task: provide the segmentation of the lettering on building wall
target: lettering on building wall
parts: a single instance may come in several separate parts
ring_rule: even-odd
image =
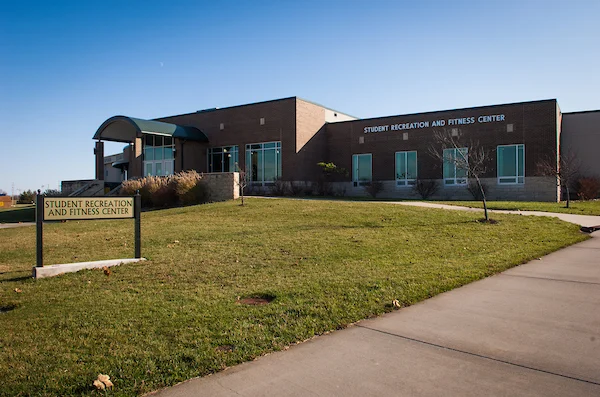
[[[364,127],[364,133],[375,133],[391,131],[397,131],[435,127],[467,125],[479,123],[501,122],[506,120],[504,113],[499,115],[484,115],[459,118],[442,119],[431,121],[422,121],[405,123],[371,126]]]
[[[47,221],[73,219],[73,220],[96,219],[134,218],[134,203],[133,198],[58,198],[44,197],[44,220]]]

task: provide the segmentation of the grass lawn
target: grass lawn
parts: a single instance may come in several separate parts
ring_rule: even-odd
[[[35,206],[30,204],[26,205],[17,205],[13,207],[9,208],[0,209],[0,223],[7,223],[30,222],[35,222]]]
[[[404,307],[587,238],[576,226],[550,218],[493,215],[499,224],[477,223],[482,214],[417,208],[381,203],[248,199],[246,207],[230,202],[142,213],[142,253],[149,261],[112,268],[110,276],[97,269],[35,281],[29,278],[35,259],[35,231],[34,227],[0,230],[0,395],[95,395],[91,384],[99,373],[109,374],[115,385],[114,395],[138,395],[200,375],[205,375],[332,330],[343,328],[356,321],[392,310],[391,301],[397,299]],[[50,223],[44,226],[45,264],[127,257],[133,256],[133,220]],[[238,303],[238,298],[268,296],[275,299],[266,306],[249,306]]]
[[[593,215],[600,216],[600,200],[594,200],[590,201],[570,201],[570,208],[566,208],[566,202],[555,203],[551,202],[521,202],[499,201],[487,201],[488,209],[501,210],[541,211],[546,212],[565,213],[583,215]],[[483,208],[482,201],[435,201],[438,203],[452,205],[463,206],[475,208]]]

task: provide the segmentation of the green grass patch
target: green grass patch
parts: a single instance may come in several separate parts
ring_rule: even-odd
[[[30,279],[31,267],[35,262],[35,228],[0,229],[0,307],[7,309],[0,313],[0,395],[94,395],[92,383],[99,373],[109,374],[115,385],[113,395],[138,395],[194,377],[209,374],[325,332],[342,328],[356,321],[390,311],[394,299],[407,306],[585,239],[577,226],[549,218],[496,215],[497,225],[478,223],[481,214],[410,207],[380,203],[249,199],[246,207],[230,202],[142,213],[142,253],[149,261],[114,267],[109,277],[100,270],[79,272],[37,281]],[[133,256],[133,220],[51,223],[44,226],[45,260],[46,264],[126,257]],[[268,300],[266,304],[245,304],[253,299]]]
[[[536,211],[560,213],[565,213],[581,215],[593,215],[600,216],[600,200],[593,200],[591,201],[570,201],[570,208],[566,208],[566,202],[552,203],[554,202],[522,202],[500,201],[491,201],[487,202],[488,209],[497,210],[507,210]],[[474,208],[483,208],[482,201],[436,201],[436,203],[469,207]]]
[[[32,205],[19,205],[10,208],[0,209],[0,223],[8,223],[31,222],[35,222],[35,207]]]

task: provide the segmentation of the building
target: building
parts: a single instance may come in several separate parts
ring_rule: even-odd
[[[147,120],[123,116],[112,117],[104,122],[96,132],[96,179],[106,179],[113,170],[123,170],[118,177],[124,179],[152,175],[167,175],[184,170],[193,169],[203,173],[230,172],[239,168],[248,172],[253,186],[267,187],[279,178],[307,186],[321,177],[319,162],[331,162],[350,171],[335,182],[335,190],[352,196],[365,194],[365,186],[375,180],[383,183],[382,197],[418,198],[413,188],[418,180],[436,180],[439,187],[434,199],[470,199],[466,172],[449,161],[442,161],[432,156],[432,151],[442,153],[445,158],[467,154],[474,141],[491,154],[488,169],[482,176],[490,200],[522,200],[557,201],[562,195],[554,177],[538,175],[537,165],[542,159],[556,158],[562,144],[581,152],[591,175],[600,175],[594,156],[600,147],[599,112],[562,113],[555,99],[374,118],[362,119],[295,97],[281,99],[238,106],[202,110],[192,113]],[[120,159],[104,159],[103,141],[115,141],[127,143]],[[435,131],[450,134],[464,143],[464,147],[443,147],[434,140]]]

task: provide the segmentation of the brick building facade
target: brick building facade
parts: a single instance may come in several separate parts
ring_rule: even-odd
[[[449,161],[442,161],[431,154],[436,151],[451,156],[464,155],[475,141],[489,153],[488,170],[482,175],[490,199],[556,201],[561,197],[554,177],[538,176],[537,165],[541,160],[556,156],[560,149],[562,116],[556,100],[547,100],[365,119],[359,119],[296,97],[218,109],[210,109],[152,120],[142,120],[119,116],[107,120],[96,133],[97,179],[103,179],[102,140],[131,142],[125,150],[129,178],[147,175],[163,175],[189,169],[206,173],[234,171],[238,167],[250,173],[253,185],[270,186],[276,178],[306,185],[318,180],[321,172],[317,162],[331,162],[348,170],[347,176],[341,176],[335,184],[335,189],[349,195],[365,195],[365,186],[374,181],[381,181],[384,187],[381,197],[415,198],[414,184],[421,180],[435,180],[440,187],[433,198],[448,199],[469,199],[468,178]],[[457,149],[445,148],[434,139],[435,132],[453,135],[462,147]]]

